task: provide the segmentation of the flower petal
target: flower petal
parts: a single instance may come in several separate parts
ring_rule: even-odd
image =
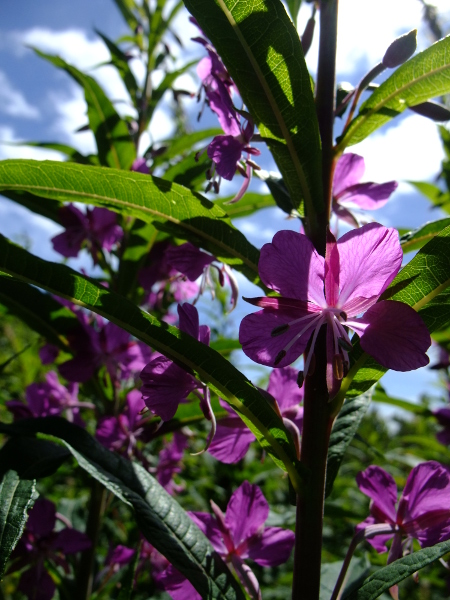
[[[244,480],[242,485],[233,493],[227,507],[225,518],[225,524],[230,532],[236,548],[242,542],[255,534],[261,525],[267,520],[269,513],[269,506],[260,488]]]
[[[398,233],[396,229],[384,227],[376,223],[370,223],[358,229],[352,230],[340,238],[337,243],[340,260],[340,283],[341,291],[338,306],[346,310],[346,302],[357,296],[369,298],[373,296],[378,296],[387,288],[398,272],[401,266],[403,254],[398,238]]]
[[[194,281],[203,274],[205,268],[211,264],[215,259],[215,257],[202,251],[191,243],[187,242],[179,246],[173,246],[168,249],[166,253],[166,257],[168,264],[187,277],[190,281]]]
[[[295,539],[295,535],[293,531],[277,527],[267,527],[264,531],[261,536],[255,536],[254,541],[249,539],[248,546],[248,556],[258,564],[262,566],[277,566],[286,562],[291,554]]]
[[[371,465],[363,472],[358,473],[356,480],[358,486],[361,492],[370,497],[373,501],[371,508],[371,513],[375,518],[377,522],[395,523],[396,519],[396,513],[395,504],[397,500],[397,486],[392,476],[383,469],[377,466]]]
[[[333,184],[333,196],[338,197],[348,187],[358,183],[361,179],[365,170],[365,165],[363,157],[352,153],[348,153],[341,156],[337,163],[334,175]]]
[[[208,156],[216,165],[216,170],[218,174],[226,180],[231,181],[236,173],[237,163],[240,160],[244,144],[232,135],[220,135],[215,137],[209,145],[207,151]]]
[[[381,535],[374,536],[366,540],[378,553],[382,553],[387,552],[388,549],[385,543],[392,538],[394,534],[383,534]],[[368,516],[366,520],[358,524],[355,529],[357,533],[358,532],[366,528],[380,522],[372,516]]]
[[[427,365],[429,361],[426,351],[431,344],[430,335],[423,321],[416,311],[406,304],[395,301],[383,301],[375,304],[365,313],[361,321],[368,323],[360,339],[362,349],[373,357],[384,367],[398,371],[409,371]]]
[[[245,354],[258,363],[274,367],[284,367],[295,361],[305,350],[314,327],[314,324],[306,330],[302,336],[292,345],[281,360],[277,360],[288,343],[305,327],[307,323],[302,322],[288,328],[284,333],[274,336],[270,335],[275,329],[287,324],[296,318],[310,315],[312,320],[316,315],[307,311],[301,312],[297,309],[294,311],[265,309],[246,316],[241,322],[239,334],[239,340]]]
[[[450,490],[450,473],[444,466],[435,461],[429,461],[418,465],[412,470],[407,480],[399,506],[398,513],[404,527],[410,535],[417,537],[423,546],[430,546],[450,537],[450,510],[449,506]]]
[[[207,451],[218,460],[226,464],[236,463],[244,457],[248,450],[250,445],[256,438],[238,416],[221,419],[217,423],[217,427],[215,436]]]
[[[298,372],[295,368],[288,367],[278,368],[273,370],[269,378],[269,383],[267,391],[275,398],[282,413],[291,406],[299,405],[303,400],[303,389],[300,389],[297,382]]]
[[[259,273],[264,284],[288,298],[293,298],[305,301],[311,301],[324,308],[325,303],[324,294],[324,259],[316,251],[312,243],[306,236],[293,231],[284,230],[275,234],[271,243],[265,244],[262,248],[259,263]]]
[[[179,329],[184,332],[189,334],[197,340],[199,335],[199,318],[197,309],[192,305],[187,303],[177,305],[177,310],[179,317]]]
[[[228,552],[223,540],[223,535],[217,523],[217,521],[214,515],[208,513],[198,512],[188,512],[189,516],[192,520],[200,529],[209,540],[216,551],[218,552],[223,556],[227,554]]]
[[[377,184],[372,182],[368,182],[354,185],[346,189],[338,201],[340,204],[349,202],[365,210],[375,210],[384,206],[389,199],[391,194],[397,189],[398,185],[397,181],[390,181],[381,184]]]

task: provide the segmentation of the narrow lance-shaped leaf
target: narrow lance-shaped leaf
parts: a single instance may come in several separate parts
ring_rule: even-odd
[[[95,281],[81,275],[64,265],[49,262],[36,257],[0,236],[0,270],[55,294],[70,300],[103,316],[197,376],[202,381],[207,384],[236,410],[250,428],[264,448],[271,454],[278,465],[287,470],[296,489],[300,488],[300,477],[296,468],[298,464],[293,443],[282,422],[265,399],[246,377],[217,352],[176,328],[159,321],[120,295],[109,290]]]
[[[139,89],[135,78],[129,64],[130,58],[112,41],[106,36],[98,30],[94,31],[100,36],[107,47],[111,55],[111,64],[116,68],[124,83],[127,90],[135,104],[137,103]]]
[[[76,201],[108,208],[127,216],[134,216],[182,239],[186,239],[208,250],[221,261],[231,265],[255,283],[259,283],[258,270],[259,251],[247,241],[243,234],[234,227],[224,211],[200,195],[181,186],[156,177],[137,173],[48,161],[16,160],[0,161],[0,190],[23,191],[59,201]]]
[[[31,480],[21,480],[15,471],[10,470],[4,475],[0,485],[0,577],[3,577],[7,562],[11,554],[22,534],[27,518],[27,514],[33,505],[38,495],[35,488],[35,482]]]
[[[282,3],[278,0],[214,0],[185,0],[185,4],[217,49],[239,90],[245,103],[263,138],[267,142],[292,197],[299,207],[302,199],[313,230],[315,214],[323,209],[321,174],[321,153],[319,131],[309,73],[304,58],[299,36]]]
[[[444,541],[432,547],[420,550],[395,561],[383,568],[378,570],[365,581],[362,586],[349,597],[348,600],[374,600],[391,587],[433,562],[439,559],[450,551],[450,541]]]
[[[89,125],[95,136],[100,162],[105,166],[129,170],[136,156],[136,149],[128,130],[126,122],[120,118],[113,105],[97,82],[91,77],[86,75],[59,57],[46,54],[34,48],[37,54],[68,73],[78,83],[83,87],[88,108]]]
[[[341,154],[345,148],[361,141],[374,131],[394,117],[402,113],[406,108],[420,104],[426,101],[450,92],[450,35],[423,51],[419,53],[396,70],[387,80],[383,82],[361,106],[358,115],[352,120],[347,129],[340,138],[336,151]]]
[[[446,227],[450,224],[450,218],[440,220],[427,223],[413,231],[401,236],[400,241],[403,252],[406,253],[420,248]]]
[[[175,499],[171,497],[147,471],[138,464],[133,464],[121,456],[108,450],[83,429],[61,418],[49,417],[22,420],[12,425],[0,424],[0,431],[12,435],[23,436],[44,433],[47,444],[51,440],[63,443],[75,458],[80,466],[122,500],[133,507],[139,529],[148,540],[179,570],[192,582],[203,598],[226,600],[244,600],[244,595],[228,569],[212,547],[209,541],[188,516]]]
[[[73,332],[80,327],[79,322],[73,312],[63,306],[48,294],[43,293],[34,287],[12,278],[0,275],[0,303],[7,308],[10,313],[18,317],[32,329],[42,336],[49,342],[59,347],[67,352],[71,352],[67,338],[67,334]]]

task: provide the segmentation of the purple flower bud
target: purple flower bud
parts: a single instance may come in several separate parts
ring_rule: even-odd
[[[417,30],[414,29],[394,40],[388,48],[382,60],[383,66],[387,68],[394,68],[399,66],[408,60],[415,52],[417,45]]]

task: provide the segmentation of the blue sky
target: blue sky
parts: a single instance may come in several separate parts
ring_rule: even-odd
[[[38,0],[3,0],[0,4],[0,141],[41,140],[69,143],[86,152],[93,148],[90,133],[74,134],[75,129],[86,122],[83,95],[69,77],[35,55],[25,46],[34,45],[49,53],[59,54],[83,70],[107,60],[108,54],[93,29],[97,29],[114,40],[127,31],[122,17],[112,0]],[[440,216],[436,213],[431,213],[427,202],[403,182],[409,179],[432,180],[439,170],[442,152],[435,126],[430,121],[408,113],[352,149],[366,158],[366,179],[379,182],[395,179],[401,180],[398,190],[386,207],[372,216],[385,225],[413,228]],[[419,50],[431,44],[428,34],[420,22],[421,6],[419,0],[381,0],[374,2],[355,0],[340,0],[340,13],[338,65],[338,80],[355,84],[383,55],[390,42],[397,36],[417,26]],[[0,232],[19,241],[27,240],[33,252],[51,260],[59,260],[48,239],[60,230],[55,225],[35,216],[5,200],[0,199]],[[276,210],[261,211],[257,220],[242,221],[239,226],[257,247],[268,241],[277,229],[297,229],[298,225]],[[390,373],[382,380],[391,393],[403,397],[416,396],[436,386],[436,373],[422,370],[409,374]],[[59,159],[58,155],[30,148],[0,144],[0,158],[19,157]],[[127,99],[120,82],[107,67],[91,72],[115,99]],[[171,124],[166,114],[162,111],[156,120],[158,125],[153,132],[154,137],[166,137]],[[197,33],[186,24],[186,15],[180,15],[177,27],[188,37]],[[186,60],[189,55],[201,56],[201,48],[189,42],[180,60]],[[446,0],[435,2],[444,12],[445,20],[450,24],[450,3]],[[315,44],[306,60],[314,72],[317,59],[317,48]],[[300,15],[300,32],[309,16],[309,5],[304,5]],[[245,296],[257,294],[241,279]],[[196,89],[196,83],[185,77],[183,85]],[[195,116],[198,108],[193,102],[188,110]],[[215,123],[208,116],[203,127]],[[118,104],[118,109],[125,110],[125,104]],[[242,315],[248,309],[241,304]]]

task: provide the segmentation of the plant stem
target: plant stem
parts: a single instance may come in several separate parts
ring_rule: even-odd
[[[325,481],[329,438],[333,420],[330,416],[327,382],[327,327],[322,327],[315,344],[315,365],[313,372],[305,375],[304,413],[301,454],[301,462],[309,476],[306,484],[297,497],[295,554],[292,599],[297,600],[318,600],[320,592],[320,581]],[[319,57],[316,92],[316,106],[322,145],[322,168],[324,211],[318,215],[319,227],[312,240],[318,252],[325,256],[327,230],[332,200],[332,184],[335,160],[333,149],[333,130],[335,107],[335,60],[336,56],[338,0],[320,0],[320,23]]]
[[[332,185],[334,169],[334,155],[333,148],[334,142],[333,131],[336,97],[336,65],[338,0],[320,0],[320,27],[319,52],[316,92],[316,108],[322,145],[322,175],[325,209],[323,214],[318,216],[321,227],[316,240],[312,240],[320,254],[325,255],[326,231],[330,215],[332,195]]]
[[[74,598],[77,600],[89,600],[91,597],[94,578],[94,568],[97,548],[102,518],[104,513],[106,497],[106,490],[97,480],[92,480],[91,493],[88,518],[85,532],[91,541],[91,547],[82,553],[78,568]]]
[[[322,540],[323,512],[326,467],[328,444],[332,421],[329,416],[328,403],[329,396],[326,381],[326,330],[324,326],[318,336],[315,348],[316,363],[314,373],[306,377],[305,386],[301,462],[309,474],[304,490],[297,498],[295,554],[294,561],[293,600],[319,600]]]

